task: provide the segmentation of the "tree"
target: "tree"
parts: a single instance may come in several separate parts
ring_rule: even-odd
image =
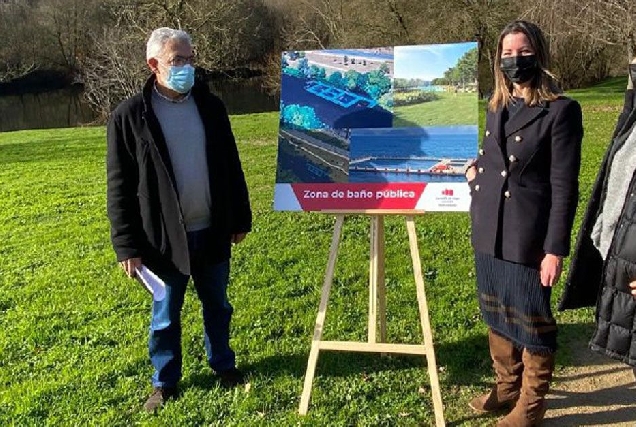
[[[145,44],[152,30],[163,25],[183,29],[191,33],[197,54],[197,66],[200,71],[220,70],[226,72],[242,66],[257,65],[260,60],[263,64],[270,58],[262,54],[273,50],[275,34],[271,27],[270,12],[261,0],[112,0],[101,5],[102,23],[88,33],[88,39],[93,41],[93,49],[82,62],[82,70],[87,90],[86,95],[90,102],[102,112],[108,111],[115,104],[138,89],[149,73],[145,60]],[[280,56],[276,65],[279,74]],[[68,2],[77,0],[54,0]]]
[[[623,48],[628,60],[636,56],[636,3],[632,0],[564,0],[560,2],[549,2],[545,0],[541,0],[536,2],[532,8],[527,11],[528,15],[539,18],[549,26],[549,33],[554,34],[573,33],[586,40],[593,40],[609,46],[618,46]],[[561,32],[557,28],[558,24],[562,26]],[[544,14],[543,19],[539,14]]]
[[[346,89],[350,90],[354,90],[358,89],[358,91],[363,92],[366,82],[366,76],[354,70],[349,70],[344,74],[345,86],[346,84]]]
[[[90,33],[97,27],[102,19],[101,11],[98,0],[48,0],[45,2],[41,2],[36,12],[45,23],[44,28],[51,48],[49,52],[52,61],[56,63],[73,74],[81,74],[81,62],[93,52]]]
[[[23,4],[8,4],[2,6],[0,17],[0,52],[0,82],[5,82],[22,76],[38,68],[43,65],[38,51],[36,38],[38,34],[35,30],[33,20],[33,10],[31,6]]]
[[[95,47],[95,53],[84,60],[82,66],[85,88],[84,95],[88,102],[103,120],[107,118],[114,107],[122,100],[138,92],[141,88],[149,72],[145,62],[140,59],[145,58],[144,46],[139,44],[137,37],[118,28],[112,28],[103,31],[100,37],[95,37],[92,41]]]
[[[344,79],[342,73],[338,71],[335,71],[328,76],[327,81],[332,85],[336,87],[343,87],[344,85]]]
[[[453,72],[452,73],[454,83],[460,83],[463,85],[476,82],[477,78],[478,59],[477,48],[468,51],[459,59],[456,66],[452,68]]]
[[[311,65],[309,69],[309,77],[316,80],[325,80],[326,78],[326,72],[324,68],[323,67],[319,67],[315,65]]]
[[[281,120],[286,124],[296,128],[305,129],[317,129],[324,128],[325,124],[319,119],[312,107],[308,106],[302,106],[295,104],[285,106],[282,110]]]
[[[385,73],[380,70],[374,70],[367,73],[367,80],[364,89],[369,95],[372,99],[377,100],[383,95],[391,91],[391,80]]]
[[[308,60],[306,57],[302,57],[298,62],[298,69],[302,76],[307,77],[311,76],[310,75],[310,69],[308,64]]]
[[[616,60],[617,54],[622,49],[627,52],[627,56],[631,59],[633,52],[633,39],[630,35],[636,22],[636,9],[631,1],[615,0],[603,0],[599,1],[585,0],[578,1],[566,0],[556,2],[537,0],[525,11],[524,16],[540,25],[550,42],[551,57],[553,61],[552,71],[556,73],[564,87],[577,87],[606,78],[613,63],[625,64],[625,60]],[[613,15],[620,11],[619,15]]]

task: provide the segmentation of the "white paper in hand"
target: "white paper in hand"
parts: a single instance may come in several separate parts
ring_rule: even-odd
[[[136,276],[146,288],[152,295],[155,301],[160,301],[165,298],[166,290],[166,286],[164,282],[154,273],[145,266],[143,264],[140,268],[136,268]]]

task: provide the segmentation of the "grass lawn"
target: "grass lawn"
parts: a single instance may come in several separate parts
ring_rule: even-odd
[[[476,107],[477,93],[453,93],[443,92],[438,94],[440,99],[433,101],[413,105],[394,107],[395,116],[394,121],[394,127],[411,126],[431,126],[471,124],[475,122],[478,112]]]
[[[0,425],[36,426],[51,425],[246,425],[433,425],[433,410],[423,358],[324,352],[320,355],[309,414],[301,418],[297,412],[334,219],[324,214],[272,212],[278,119],[276,113],[232,117],[251,194],[255,219],[253,233],[234,250],[230,294],[235,310],[232,333],[239,364],[248,374],[251,389],[221,390],[207,367],[204,355],[200,309],[192,287],[188,291],[183,312],[184,377],[182,397],[156,415],[143,414],[141,406],[150,389],[151,368],[146,350],[150,311],[149,297],[136,282],[126,279],[114,260],[105,211],[105,132],[103,127],[0,133],[0,325]],[[428,214],[416,220],[447,422],[467,426],[492,424],[494,417],[473,418],[466,405],[471,396],[488,388],[492,377],[487,348],[486,329],[480,319],[476,298],[467,213]],[[368,268],[368,222],[363,216],[346,219],[324,339],[365,340]],[[418,343],[421,339],[405,228],[401,219],[387,219],[386,271],[388,294],[388,336],[394,342]],[[598,88],[570,92],[584,106],[585,132],[580,202],[584,206],[621,105],[625,78]],[[557,314],[561,330],[557,370],[570,362],[567,341],[589,339],[591,309]],[[405,108],[399,115],[407,121],[420,114]],[[477,112],[469,111],[457,116],[464,118]]]

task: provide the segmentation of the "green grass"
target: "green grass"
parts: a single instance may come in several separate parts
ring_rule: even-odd
[[[470,124],[475,123],[478,113],[476,105],[477,99],[477,93],[459,93],[457,94],[444,92],[438,94],[440,99],[433,101],[412,105],[395,107],[394,112],[395,116],[394,121],[394,127],[413,126],[429,126],[452,125]]]
[[[234,251],[230,295],[235,311],[231,336],[240,366],[247,371],[252,389],[223,390],[217,385],[204,361],[200,307],[191,287],[183,311],[184,376],[182,397],[153,417],[139,410],[150,389],[151,368],[146,349],[150,312],[148,295],[134,282],[125,278],[116,263],[110,246],[105,208],[105,133],[102,127],[0,133],[0,325],[0,425],[32,426],[57,425],[248,425],[432,425],[434,417],[423,358],[326,352],[320,355],[309,414],[304,418],[297,415],[298,407],[334,219],[326,214],[271,212],[276,156],[277,114],[270,113],[232,117],[253,203],[254,231]],[[480,320],[476,299],[468,214],[463,213],[429,214],[416,220],[447,422],[467,426],[492,424],[494,417],[474,418],[466,407],[471,396],[486,389],[492,377],[487,350],[486,328]],[[325,331],[325,339],[365,340],[368,268],[368,219],[353,216],[346,220]],[[388,294],[388,333],[390,341],[416,343],[421,341],[406,234],[402,220],[390,217],[387,221],[386,271]],[[585,132],[579,220],[621,104],[622,93],[591,90],[571,92],[584,106]],[[573,360],[566,343],[589,339],[592,311],[581,310],[557,314],[561,325],[559,369]]]

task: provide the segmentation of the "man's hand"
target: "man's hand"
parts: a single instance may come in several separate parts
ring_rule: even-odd
[[[562,257],[556,255],[550,254],[546,254],[541,262],[540,271],[541,280],[542,286],[547,287],[551,287],[558,282],[562,271]]]
[[[131,258],[120,262],[120,264],[123,270],[124,270],[128,277],[132,278],[136,276],[135,269],[142,266],[141,258]]]
[[[248,233],[237,233],[231,235],[231,242],[234,244],[238,244],[244,240],[247,234]]]
[[[631,289],[631,294],[636,300],[636,281],[632,281],[629,285]]]

